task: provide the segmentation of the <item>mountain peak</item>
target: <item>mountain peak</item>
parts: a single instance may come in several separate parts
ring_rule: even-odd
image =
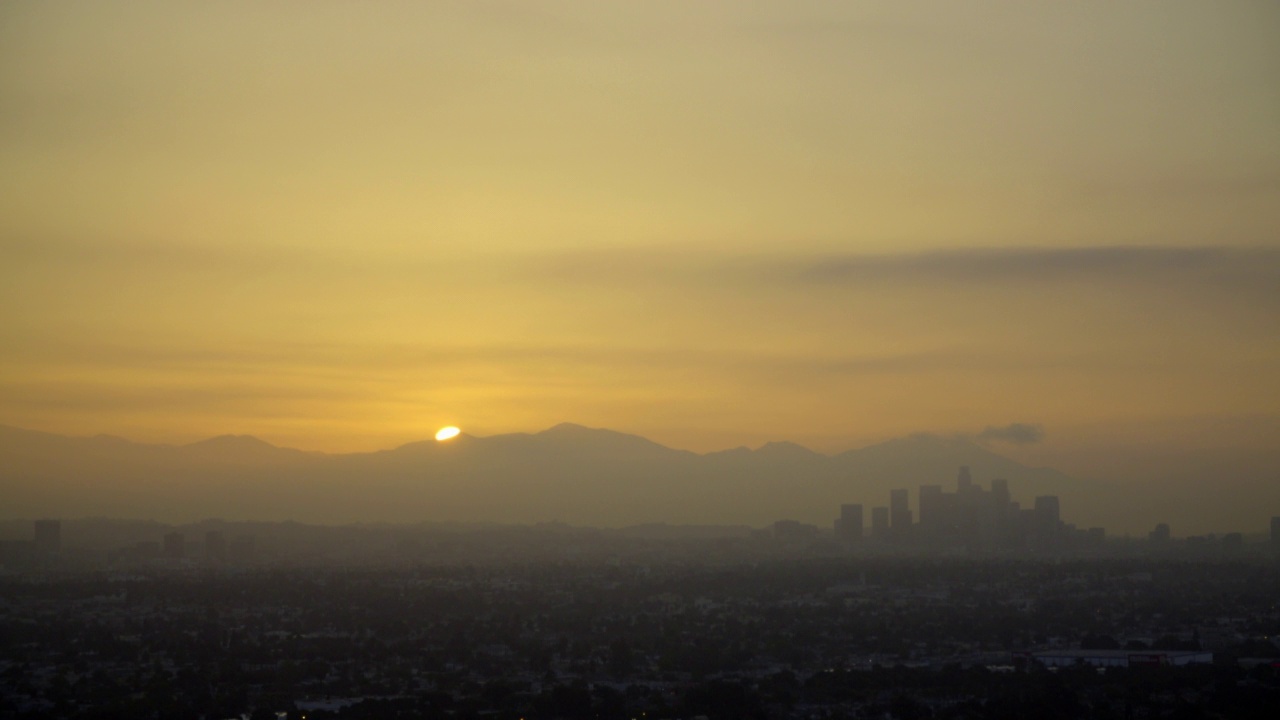
[[[215,448],[231,450],[236,449],[267,448],[281,449],[252,435],[244,435],[224,434],[186,445],[187,448]]]
[[[640,436],[603,428],[593,428],[574,423],[564,422],[535,434],[539,437],[589,440],[592,439],[620,441],[624,439],[628,441],[641,441],[645,443],[653,442]]]
[[[564,422],[538,433],[532,437],[567,443],[585,450],[590,448],[592,452],[613,452],[620,451],[652,453],[677,453],[686,454],[687,451],[677,451],[641,436],[608,429],[587,427],[579,424]]]
[[[302,451],[279,447],[251,435],[233,435],[227,434],[177,447],[179,453],[204,461],[257,464],[263,462],[271,463],[299,458],[309,454]]]
[[[576,434],[599,433],[614,433],[615,431],[605,429],[591,428],[580,424],[569,422],[561,422],[537,434],[541,435],[556,434]]]
[[[820,454],[810,449],[789,441],[771,441],[761,446],[756,453],[766,456],[781,458],[789,458],[794,459],[803,458],[820,457]]]

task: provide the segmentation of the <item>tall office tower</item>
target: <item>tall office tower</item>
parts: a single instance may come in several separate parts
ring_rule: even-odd
[[[57,553],[61,548],[61,524],[59,519],[43,519],[35,521],[34,526],[33,546],[37,553]]]
[[[173,532],[165,535],[163,545],[163,552],[164,556],[170,559],[181,559],[185,557],[185,536],[180,533]]]
[[[836,535],[839,540],[854,541],[862,539],[864,530],[863,515],[863,506],[859,504],[841,504],[841,514],[836,523]]]
[[[226,559],[226,544],[225,539],[222,533],[218,531],[208,531],[205,536],[205,556],[207,560],[215,562],[224,562]]]
[[[991,489],[987,499],[987,507],[982,530],[985,538],[988,542],[998,545],[1006,545],[1012,541],[1014,531],[1015,505],[1012,501],[1007,479],[999,478],[992,480]]]
[[[919,490],[919,514],[918,519],[921,531],[927,535],[934,536],[942,533],[946,524],[944,518],[945,509],[942,486],[937,485],[920,485]]]
[[[999,478],[991,480],[991,502],[998,518],[1003,518],[1010,513],[1011,500],[1011,496],[1007,479]]]
[[[1149,535],[1149,541],[1158,544],[1164,544],[1169,542],[1171,538],[1171,532],[1169,524],[1165,523],[1159,523]]]
[[[1056,530],[1060,523],[1060,505],[1058,496],[1047,495],[1045,496],[1039,496],[1035,498],[1034,510],[1037,524],[1045,528],[1051,528]]]
[[[969,466],[960,466],[957,479],[957,491],[962,494],[968,491],[972,486],[972,478]]]
[[[912,523],[911,513],[908,507],[908,489],[892,489],[890,495],[890,527],[895,535],[902,535],[908,532]]]
[[[888,534],[890,526],[890,508],[882,506],[872,507],[871,520],[871,536],[878,538],[884,538]]]

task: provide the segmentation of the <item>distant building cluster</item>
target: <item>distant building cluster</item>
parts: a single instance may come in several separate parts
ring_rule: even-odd
[[[968,466],[960,466],[954,492],[948,492],[940,485],[919,485],[915,513],[911,510],[909,490],[905,488],[891,489],[888,505],[871,507],[869,533],[865,524],[865,507],[861,504],[843,504],[834,523],[834,537],[844,544],[869,542],[890,546],[940,550],[955,548],[983,551],[1010,550],[1050,551],[1102,546],[1108,535],[1102,527],[1079,528],[1062,520],[1060,499],[1054,495],[1037,496],[1029,508],[1012,499],[1007,479],[993,479],[988,490],[975,481]],[[1244,548],[1244,535],[1238,532],[1217,536],[1193,536],[1175,542],[1169,523],[1160,523],[1147,535],[1147,544],[1150,551],[1205,551],[1213,549],[1229,552]],[[800,538],[810,526],[780,527],[790,520],[775,524],[775,536]],[[1271,517],[1270,544],[1274,552],[1280,553],[1280,516]]]
[[[28,541],[0,541],[0,568],[44,566],[49,564],[60,556],[62,549],[62,525],[59,519],[41,519],[34,522],[32,539]]]
[[[236,564],[245,562],[254,556],[255,538],[251,536],[236,537],[230,544],[220,530],[210,530],[204,533],[204,541],[202,545],[197,542],[188,542],[186,534],[176,531],[166,533],[160,541],[143,541],[115,549],[109,553],[109,563],[116,566],[169,564],[170,565],[202,563],[208,565]]]
[[[689,531],[674,527],[663,538],[686,541],[665,546],[674,557],[686,552],[702,555],[709,548],[699,540],[715,540],[716,551],[735,558],[783,553],[897,552],[934,554],[950,552],[1056,554],[1214,558],[1280,556],[1280,516],[1272,516],[1268,533],[1231,533],[1176,537],[1169,523],[1160,522],[1143,537],[1110,538],[1102,527],[1083,529],[1064,521],[1058,496],[1039,495],[1028,508],[1013,500],[1007,480],[993,479],[987,489],[974,480],[968,467],[959,467],[954,492],[937,485],[920,485],[913,509],[908,488],[891,489],[887,504],[868,509],[861,503],[843,504],[831,530],[794,520],[780,520],[759,531],[732,526],[707,534],[712,525]],[[98,567],[172,569],[203,567],[241,567],[257,563],[324,558],[338,563],[380,562],[430,556],[439,559],[453,557],[464,531],[430,531],[393,526],[356,532],[340,528],[267,523],[245,528],[269,533],[263,550],[255,533],[224,534],[235,526],[216,521],[162,531],[153,524],[137,523],[126,531],[86,531],[86,521],[70,521],[70,543],[65,539],[62,519],[33,520],[29,539],[0,539],[0,573]],[[650,553],[646,534],[632,529],[563,528],[563,532],[546,532],[542,549],[523,548],[540,556],[578,556],[584,553]],[[506,526],[489,533],[475,533],[469,551],[510,556],[512,537],[525,544],[528,527]]]
[[[115,567],[183,567],[202,565],[244,564],[256,558],[255,537],[251,535],[236,537],[229,543],[220,530],[205,531],[203,544],[189,541],[184,533],[176,531],[165,533],[160,540],[141,540],[107,550],[105,556],[106,564]],[[32,540],[0,540],[0,570],[84,567],[87,558],[94,555],[93,549],[81,546],[64,547],[62,521],[58,519],[34,520]]]
[[[974,481],[969,467],[963,465],[958,471],[955,492],[948,492],[940,485],[920,485],[917,497],[917,511],[914,515],[909,504],[909,489],[891,489],[888,506],[872,507],[869,539],[886,544],[932,548],[960,547],[980,550],[1057,548],[1069,543],[1100,543],[1106,538],[1103,528],[1079,529],[1062,521],[1059,497],[1051,495],[1037,497],[1031,507],[1024,507],[1012,499],[1007,479],[993,479],[989,490]],[[845,504],[834,524],[835,538],[845,542],[859,542],[867,539],[864,530],[864,507],[860,504]]]

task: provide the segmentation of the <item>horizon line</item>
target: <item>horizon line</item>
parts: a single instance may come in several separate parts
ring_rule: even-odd
[[[429,436],[391,446],[371,450],[339,451],[309,450],[278,444],[253,433],[223,433],[185,442],[149,442],[107,432],[88,434],[67,434],[4,423],[0,423],[0,429],[71,439],[86,440],[101,439],[116,440],[139,446],[158,448],[187,448],[222,439],[249,440],[258,442],[275,449],[314,455],[332,456],[363,455],[395,451],[414,445],[447,445],[463,439],[484,440],[514,436],[539,436],[560,428],[575,428],[596,432],[609,433],[642,440],[668,450],[705,456],[744,450],[755,453],[773,445],[793,446],[819,456],[829,458],[899,440],[932,439],[947,441],[967,441],[977,447],[991,451],[978,441],[980,433],[942,433],[918,431],[892,437],[832,453],[822,452],[790,440],[769,440],[755,447],[740,445],[702,452],[667,445],[640,434],[603,427],[594,427],[570,421],[563,421],[540,430],[503,432],[486,435],[476,435],[463,430],[455,437],[440,442]]]

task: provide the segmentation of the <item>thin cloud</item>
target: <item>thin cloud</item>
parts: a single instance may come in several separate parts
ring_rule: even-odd
[[[1029,247],[946,250],[902,255],[855,255],[833,256],[811,263],[797,275],[800,280],[811,283],[862,282],[911,278],[944,282],[979,283],[1010,281],[1047,281],[1115,279],[1127,280],[1188,279],[1215,282],[1237,280],[1280,281],[1280,250],[1267,248],[1094,246],[1081,248],[1051,248]]]
[[[1006,284],[1112,281],[1193,286],[1254,287],[1280,298],[1280,248],[1215,246],[1097,246],[1074,248],[1022,247],[957,249],[895,254],[846,254],[815,256],[809,254],[709,252],[692,253],[666,247],[566,252],[520,259],[516,274],[529,281],[611,286],[673,286],[777,288],[912,283],[1001,285]]]
[[[719,250],[692,251],[673,245],[568,251],[499,257],[478,253],[444,259],[401,250],[362,256],[297,247],[217,247],[201,244],[150,242],[95,242],[62,238],[10,239],[0,242],[0,254],[17,264],[45,263],[102,266],[140,266],[185,272],[324,277],[358,268],[363,278],[449,278],[461,272],[499,282],[617,287],[684,287],[727,290],[896,283],[979,284],[988,285],[1088,281],[1111,281],[1259,289],[1280,300],[1280,248],[1235,246],[1100,246],[1057,248],[1031,246],[951,249],[911,253],[813,255],[809,253]]]

